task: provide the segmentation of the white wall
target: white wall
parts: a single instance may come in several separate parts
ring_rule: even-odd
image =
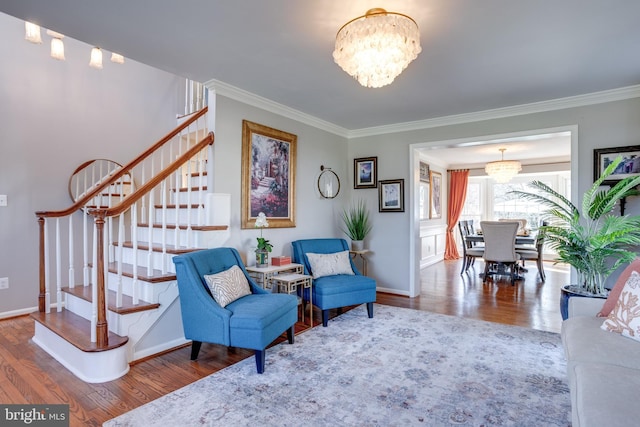
[[[501,134],[574,125],[578,125],[578,150],[572,152],[572,162],[577,166],[577,174],[573,177],[577,183],[580,197],[593,181],[593,149],[598,148],[637,145],[640,137],[640,98],[633,99],[491,120],[412,131],[355,138],[349,140],[349,158],[372,156],[378,156],[379,179],[404,178],[406,190],[408,180],[415,175],[409,166],[410,144],[427,144],[439,141]],[[403,213],[376,213],[373,217],[373,228],[370,246],[373,252],[369,270],[377,280],[379,286],[396,290],[400,293],[408,293],[411,274],[418,274],[410,269],[410,247],[409,230],[410,216],[408,209]],[[640,214],[640,197],[628,201],[628,213]],[[374,200],[373,190],[369,190],[368,199]]]
[[[43,44],[35,45],[24,40],[24,22],[0,13],[0,57],[4,59],[0,71],[0,193],[8,195],[8,207],[0,207],[0,277],[9,277],[10,289],[0,291],[0,315],[37,306],[38,286],[38,227],[35,211],[64,209],[71,202],[66,188],[71,174],[80,163],[91,159],[107,158],[124,164],[176,126],[176,113],[184,110],[179,105],[184,79],[127,59],[124,65],[112,64],[105,53],[103,70],[88,67],[91,46],[69,38],[64,38],[66,61],[57,61],[49,57],[50,40],[43,29]]]

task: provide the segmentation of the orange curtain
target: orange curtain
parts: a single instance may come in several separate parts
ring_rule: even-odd
[[[455,239],[454,231],[459,218],[462,212],[466,196],[469,170],[456,170],[450,172],[449,180],[450,188],[448,199],[447,227],[446,242],[446,246],[444,260],[452,260],[460,258],[456,244]]]

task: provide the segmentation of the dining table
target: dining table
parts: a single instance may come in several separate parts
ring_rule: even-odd
[[[518,245],[535,245],[536,241],[536,235],[531,233],[527,234],[520,234],[520,233],[516,235],[515,244]],[[484,238],[483,234],[479,233],[469,235],[465,236],[465,239],[470,242],[477,243],[484,243]],[[527,269],[520,265],[518,265],[516,275],[516,280],[520,280],[525,278],[519,273],[528,271]],[[483,277],[485,273],[480,273],[479,276]]]
[[[536,236],[530,233],[526,235],[524,234],[520,234],[516,235],[515,245],[535,245],[536,241]],[[476,243],[480,243],[484,242],[484,235],[475,233],[477,234],[473,234],[465,236],[465,239],[470,242]]]

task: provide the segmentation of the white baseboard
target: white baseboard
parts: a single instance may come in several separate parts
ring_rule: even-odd
[[[406,296],[410,296],[409,291],[407,290],[401,290],[389,288],[379,287],[376,288],[377,292],[381,292],[386,293],[399,295]]]

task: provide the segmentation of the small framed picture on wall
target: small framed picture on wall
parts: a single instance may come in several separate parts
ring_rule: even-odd
[[[438,172],[430,171],[430,219],[437,219],[442,217],[442,175]]]
[[[379,190],[379,212],[404,212],[404,179],[396,179],[394,180],[388,180],[380,181]]]
[[[430,180],[430,175],[429,173],[430,169],[428,164],[420,161],[419,166],[419,178],[421,182],[427,182],[427,184]]]
[[[358,158],[354,158],[354,189],[376,188],[378,183],[377,180],[377,157]]]

